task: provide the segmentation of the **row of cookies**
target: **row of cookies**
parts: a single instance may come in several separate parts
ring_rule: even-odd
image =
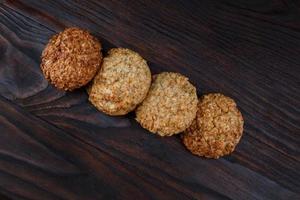
[[[124,115],[134,110],[136,114],[136,120],[146,129],[161,136],[169,136],[183,132],[181,136],[184,144],[193,154],[210,158],[217,158],[232,152],[242,136],[243,128],[243,118],[235,103],[232,99],[221,94],[209,94],[202,97],[198,100],[196,88],[189,82],[188,78],[178,73],[170,72],[165,72],[152,76],[146,61],[137,53],[131,50],[123,48],[115,48],[110,50],[107,56],[102,57],[100,42],[87,31],[76,28],[69,28],[52,37],[43,52],[42,57],[41,68],[47,80],[58,88],[70,91],[83,86],[90,82],[88,87],[89,101],[99,110],[109,115]]]

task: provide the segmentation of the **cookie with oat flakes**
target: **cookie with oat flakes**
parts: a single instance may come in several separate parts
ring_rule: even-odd
[[[135,109],[137,105],[143,101],[147,94],[151,84],[151,73],[146,61],[137,53],[131,50],[123,48],[113,48],[108,52],[108,56],[104,57],[101,68],[93,80],[87,91],[89,95],[89,101],[98,109],[109,115],[124,115]]]
[[[161,136],[170,136],[179,133],[183,131],[188,127],[189,127],[196,115],[198,98],[197,100],[196,88],[188,81],[188,78],[178,73],[168,72],[164,72],[153,76],[153,82],[150,88],[149,92],[147,96],[141,105],[137,108],[136,113],[136,119],[141,125],[143,127],[153,133],[156,133]]]
[[[187,130],[183,133],[182,138],[184,145],[194,154],[199,156],[203,156],[209,158],[218,158],[221,156],[227,155],[233,152],[241,137],[243,132],[243,127],[244,121],[241,113],[238,109],[234,100],[221,94],[215,93],[217,94],[212,94],[204,95],[200,100],[198,104],[198,108],[197,115],[192,124]]]
[[[101,45],[98,40],[94,37],[87,31],[78,28],[72,27],[74,28],[67,28],[62,32],[55,35],[50,39],[47,45],[43,51],[41,58],[41,68],[45,78],[55,86],[60,89],[67,90],[71,91],[77,88],[79,88],[87,84],[95,75],[100,66],[102,58]]]

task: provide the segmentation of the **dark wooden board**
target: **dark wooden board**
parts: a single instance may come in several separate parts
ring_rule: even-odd
[[[300,199],[300,110],[300,1],[292,0],[224,0],[130,1],[107,0],[103,1],[92,0],[86,1],[0,0],[0,199],[184,199]],[[98,111],[88,103],[84,88],[71,93],[60,91],[49,85],[42,75],[39,66],[41,53],[50,36],[70,26],[77,26],[88,29],[102,41],[105,51],[112,47],[128,47],[138,52],[148,61],[153,73],[164,71],[176,71],[186,75],[196,85],[199,96],[211,92],[220,92],[232,97],[237,101],[245,120],[245,130],[241,141],[236,150],[232,155],[216,160],[205,159],[194,156],[185,149],[178,136],[165,138],[160,138],[142,129],[134,119],[134,113],[121,117],[110,117]]]

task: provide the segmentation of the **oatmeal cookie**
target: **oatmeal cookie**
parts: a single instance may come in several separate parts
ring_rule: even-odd
[[[212,94],[204,95],[200,100],[198,104],[198,108],[197,115],[192,124],[187,130],[183,133],[182,138],[184,144],[193,154],[210,158],[218,158],[225,155],[229,154],[233,152],[241,137],[243,132],[243,125],[244,123],[242,115],[238,109],[234,100],[221,94]]]
[[[137,53],[131,50],[123,48],[114,48],[109,51],[107,56],[103,59],[103,62],[101,68],[93,80],[92,83],[88,89],[89,97],[89,101],[98,109],[110,115],[124,115],[135,109],[137,105],[141,103],[146,96],[151,84],[151,72],[145,60]]]
[[[67,90],[71,91],[77,88],[79,88],[87,84],[95,75],[100,66],[102,58],[101,45],[98,40],[94,37],[87,31],[76,28],[66,28],[64,31],[53,36],[49,41],[42,54],[41,59],[41,68],[43,73],[48,81],[60,89]]]
[[[189,127],[196,115],[197,107],[197,98],[196,89],[188,80],[188,78],[178,73],[168,72],[164,72],[157,75],[153,76],[153,82],[151,86],[148,94],[146,98],[141,105],[137,108],[136,113],[136,120],[146,129],[161,136],[170,136],[179,133],[183,131],[188,127]]]

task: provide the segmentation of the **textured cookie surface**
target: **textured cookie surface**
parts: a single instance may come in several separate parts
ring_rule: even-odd
[[[42,61],[41,64],[41,68],[47,80],[56,86],[57,88],[65,90],[73,90],[87,84],[95,75],[100,66],[102,58],[101,49],[101,45],[96,38],[89,34],[89,32],[82,30],[78,28],[67,28],[62,32],[53,36],[49,41],[41,56]]]
[[[229,154],[234,151],[235,147],[238,143],[242,135],[244,122],[242,116],[235,103],[234,100],[221,94],[209,94],[203,96],[200,100],[198,104],[198,108],[197,115],[192,124],[184,133],[182,137],[183,142],[188,149],[194,154],[200,156],[204,156],[210,158],[218,158],[221,156]]]
[[[107,57],[104,58],[101,68],[93,80],[92,84],[88,89],[89,97],[89,101],[100,110],[110,115],[123,115],[135,109],[136,106],[141,103],[146,96],[151,84],[151,72],[145,60],[137,53],[131,50],[122,48],[117,48],[109,50]]]
[[[146,129],[161,136],[169,136],[184,131],[188,127],[189,127],[196,115],[197,107],[197,99],[196,88],[189,82],[187,77],[184,76],[177,73],[167,72],[163,72],[163,73],[153,76],[153,82],[151,86],[148,94],[146,98],[141,105],[137,108],[136,113],[136,120]]]

